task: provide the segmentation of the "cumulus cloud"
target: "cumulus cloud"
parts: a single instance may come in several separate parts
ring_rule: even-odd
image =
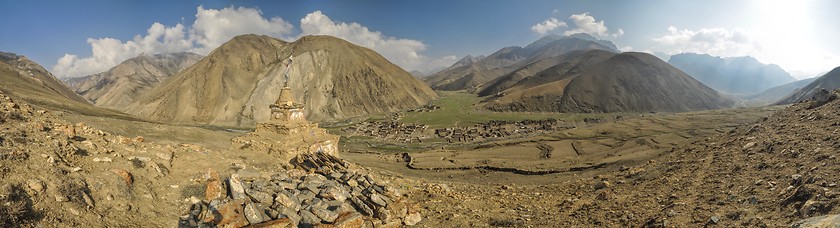
[[[254,8],[240,7],[236,8],[230,7],[219,10],[213,9],[205,9],[200,5],[197,10],[196,19],[192,27],[190,34],[190,38],[196,43],[197,47],[194,52],[201,54],[206,54],[237,35],[254,33],[281,38],[293,32],[294,26],[279,17],[274,17],[270,19],[264,18],[261,11]]]
[[[673,26],[668,27],[668,33],[660,37],[652,39],[657,43],[659,49],[664,52],[673,55],[673,54],[689,52],[696,53],[704,53],[719,56],[733,56],[748,55],[756,52],[761,49],[759,43],[751,38],[747,33],[740,30],[730,30],[722,28],[702,28],[698,30],[679,29]]]
[[[605,37],[618,37],[624,35],[624,30],[620,29],[615,33],[610,33],[604,21],[598,21],[587,13],[578,14],[574,14],[568,18],[574,23],[574,29],[568,30],[563,33],[566,35],[570,35],[578,33],[587,33],[594,36]]]
[[[563,32],[564,35],[570,35],[580,33],[586,33],[597,37],[606,38],[610,37],[612,38],[616,38],[624,35],[624,30],[620,28],[615,32],[611,33],[603,20],[599,21],[587,13],[577,14],[573,14],[568,18],[571,23],[571,26],[564,21],[560,21],[554,17],[551,17],[537,24],[533,25],[530,30],[539,35],[543,35],[562,27],[570,27],[570,29]],[[557,10],[552,11],[556,14]]]
[[[435,59],[421,54],[419,54],[427,48],[423,42],[416,40],[387,36],[378,31],[372,31],[368,28],[360,24],[354,22],[348,23],[338,21],[334,21],[320,11],[316,11],[308,14],[300,20],[301,36],[306,35],[329,35],[344,39],[352,43],[372,49],[376,51],[392,62],[410,71],[416,70],[425,72],[445,66],[451,65],[456,60],[454,55]]]
[[[540,23],[533,25],[530,29],[534,32],[538,34],[543,35],[548,32],[552,31],[559,27],[567,27],[568,25],[564,22],[557,19],[553,17],[551,17]]]
[[[186,38],[184,25],[178,24],[172,27],[167,27],[159,23],[154,23],[147,31],[145,36],[136,35],[133,39],[124,42],[120,40],[111,38],[88,38],[87,43],[91,46],[92,54],[90,57],[83,57],[81,58],[76,55],[66,54],[58,60],[56,65],[53,67],[52,72],[62,77],[77,77],[102,72],[116,65],[125,60],[139,55],[145,53],[149,54],[167,52],[177,52],[190,50],[194,47],[191,42]]]
[[[280,17],[265,18],[259,9],[243,7],[229,7],[221,9],[209,9],[199,6],[196,13],[196,19],[191,26],[176,25],[169,28],[159,23],[153,23],[144,35],[137,35],[131,40],[124,41],[112,38],[88,38],[87,43],[91,46],[92,54],[88,58],[66,53],[53,67],[52,72],[61,77],[78,77],[103,72],[125,60],[140,55],[189,51],[205,55],[237,35],[246,34],[256,34],[267,35],[286,40],[293,38],[294,26]],[[300,25],[303,32],[296,37],[311,34],[332,35],[375,50],[394,63],[408,70],[427,71],[451,64],[457,60],[453,55],[439,58],[430,58],[419,53],[427,48],[422,41],[387,36],[377,31],[372,31],[366,27],[357,23],[335,22],[318,10],[305,16]]]

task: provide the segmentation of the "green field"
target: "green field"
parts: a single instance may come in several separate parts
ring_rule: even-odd
[[[482,100],[477,95],[459,91],[438,91],[441,98],[431,103],[441,107],[441,109],[428,112],[405,112],[400,122],[425,124],[430,126],[430,128],[439,128],[459,126],[470,126],[477,123],[487,122],[493,120],[509,120],[516,121],[530,119],[545,119],[552,118],[560,120],[581,120],[586,117],[595,118],[611,118],[615,116],[622,115],[621,113],[603,114],[589,114],[567,113],[545,112],[494,112],[482,109],[479,103]]]

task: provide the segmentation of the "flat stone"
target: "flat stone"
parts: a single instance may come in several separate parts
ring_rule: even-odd
[[[396,217],[401,218],[406,216],[408,211],[407,210],[408,208],[406,204],[402,202],[396,202],[388,205],[386,208],[392,212]]]
[[[259,209],[258,210],[254,203],[247,203],[244,209],[244,213],[246,218],[249,222],[251,224],[257,224],[263,222],[264,220]]]
[[[403,223],[408,226],[412,226],[417,224],[418,223],[422,220],[422,216],[419,212],[415,212],[407,215],[406,216],[403,220]]]
[[[374,211],[366,204],[360,199],[357,197],[350,197],[351,201],[356,208],[360,210],[360,212],[364,213],[366,215],[370,215],[370,216],[374,215]]]
[[[394,217],[392,214],[392,212],[384,207],[380,207],[376,212],[376,218],[377,218],[383,221],[388,222],[394,219]]]
[[[314,208],[310,211],[324,221],[328,223],[332,223],[333,222],[337,219],[338,215],[338,214],[332,211],[326,209],[320,208]]]
[[[221,205],[220,206],[217,212],[221,215],[221,219],[217,225],[221,227],[242,227],[250,224],[244,213],[244,208],[242,207],[243,201],[241,200],[235,200]]]
[[[372,193],[374,194],[371,194],[370,198],[372,202],[380,206],[387,206],[387,204],[383,198],[384,196],[381,195],[376,193]]]
[[[297,189],[298,187],[299,186],[295,183],[287,182],[281,182],[277,185],[284,189],[289,189],[289,190],[293,189]]]
[[[293,222],[288,218],[280,218],[282,219],[278,219],[248,226],[251,228],[289,228],[296,227]]]
[[[249,196],[257,202],[262,204],[269,205],[273,204],[273,199],[272,195],[267,193],[255,190],[249,189],[245,191],[248,196]]]
[[[335,228],[359,228],[363,227],[364,223],[364,218],[361,214],[354,212],[349,212],[347,213],[343,213],[335,220],[334,225]]]
[[[301,210],[299,214],[301,217],[301,223],[304,224],[312,224],[312,225],[321,223],[321,219],[317,216],[308,210]]]
[[[297,199],[292,197],[288,194],[284,192],[280,192],[282,193],[278,193],[274,200],[276,204],[278,204],[285,208],[291,209],[292,210],[296,212],[300,210],[301,206]]]
[[[357,187],[359,185],[357,181],[355,179],[351,179],[347,181],[346,184],[351,187]]]
[[[283,209],[281,212],[281,214],[285,216],[291,220],[295,226],[300,223],[301,219],[302,219],[300,215],[298,215],[297,211],[294,211],[290,209]]]
[[[231,174],[230,178],[228,180],[230,190],[230,194],[232,198],[238,200],[245,199],[246,195],[245,196],[245,191],[242,183],[237,174]]]
[[[39,180],[29,180],[28,183],[28,187],[34,191],[34,192],[39,193],[43,191],[45,187],[43,182]]]
[[[222,198],[223,194],[223,189],[222,185],[221,180],[218,173],[210,168],[207,173],[208,178],[207,185],[205,191],[205,200],[210,201]]]
[[[321,191],[320,196],[331,200],[335,200],[341,202],[345,201],[347,199],[348,195],[342,188],[335,186],[331,186]]]
[[[815,228],[832,227],[836,227],[840,226],[840,214],[834,214],[830,215],[818,216],[797,221],[791,224],[790,228]]]

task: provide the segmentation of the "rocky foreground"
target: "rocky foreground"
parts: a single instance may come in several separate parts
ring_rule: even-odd
[[[72,124],[58,118],[62,113],[38,109],[0,93],[0,227],[37,226],[58,226],[107,227],[111,226],[198,227],[220,226],[225,227],[261,226],[284,227],[331,225],[339,227],[389,227],[418,224],[423,219],[418,206],[405,198],[405,194],[363,168],[325,154],[303,154],[287,164],[268,154],[237,151],[216,151],[193,144],[165,145],[146,141],[143,137],[128,137],[107,133],[81,123]]]
[[[353,165],[334,157],[320,153],[300,155],[294,159],[293,164],[300,169],[290,169],[284,172],[277,172],[269,178],[261,178],[258,174],[243,172],[234,173],[223,183],[215,171],[209,170],[205,178],[207,184],[204,200],[193,198],[194,203],[191,207],[188,215],[183,217],[178,226],[185,227],[240,227],[249,225],[279,227],[309,227],[328,224],[337,227],[398,227],[402,225],[414,225],[422,220],[418,205],[409,203],[393,188],[361,170],[349,168]]]
[[[840,127],[840,90],[830,93],[826,91],[812,100],[796,104],[767,117],[708,138],[704,138],[680,147],[642,164],[610,167],[544,185],[508,184],[473,184],[453,182],[429,183],[428,187],[416,189],[408,195],[427,210],[424,225],[443,227],[474,227],[479,226],[508,227],[836,227],[840,222],[840,167],[838,131]],[[541,178],[538,176],[527,176],[490,172],[496,178]]]

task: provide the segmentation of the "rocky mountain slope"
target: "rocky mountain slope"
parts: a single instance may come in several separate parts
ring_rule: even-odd
[[[394,111],[422,105],[437,97],[435,92],[405,71],[372,50],[358,46],[337,38],[326,36],[305,36],[291,43],[265,36],[241,35],[222,45],[196,64],[176,75],[171,79],[142,96],[133,104],[125,112],[155,120],[174,123],[204,124],[229,127],[252,127],[256,121],[266,121],[269,116],[268,105],[276,101],[284,82],[284,73],[289,56],[293,57],[289,72],[289,83],[296,100],[305,102],[307,119],[315,121],[359,115]]]
[[[737,95],[751,95],[759,93],[770,88],[792,82],[797,80],[788,73],[775,64],[765,64],[758,62],[755,58],[747,56],[739,57],[724,58],[703,54],[684,53],[672,56],[668,61],[668,63],[685,72],[699,81],[720,92]]]
[[[837,91],[832,93],[825,91],[817,99],[791,106],[755,123],[738,127],[733,130],[689,144],[649,163],[634,167],[625,167],[610,174],[568,185],[573,186],[568,192],[589,192],[576,200],[561,203],[563,210],[586,216],[589,220],[577,219],[577,225],[590,224],[594,221],[621,226],[678,227],[718,226],[723,227],[791,227],[800,220],[808,218],[823,219],[816,216],[840,213],[837,170],[840,166],[836,153],[838,146],[835,133],[838,129],[840,102]],[[597,187],[599,183],[608,183],[607,187]],[[832,227],[828,226],[801,226],[806,227]]]
[[[174,75],[199,61],[203,56],[197,54],[183,52],[185,53],[174,53],[150,55],[141,55],[127,60],[105,72],[88,76],[66,80],[67,85],[76,92],[96,105],[117,110],[122,110],[135,101],[137,97]]]
[[[547,58],[543,58],[536,61],[487,83],[478,93],[479,96],[486,96],[495,95],[511,88],[511,87],[526,88],[537,86],[553,81],[559,80],[566,75],[575,74],[582,72],[599,63],[617,54],[609,51],[594,49],[592,50],[576,50],[563,55]],[[527,95],[523,94],[518,96]]]
[[[648,54],[629,52],[618,54],[591,52],[581,52],[579,57],[569,56],[570,61],[545,70],[509,89],[496,96],[488,98],[485,105],[491,110],[504,111],[602,112],[615,112],[682,111],[725,108],[732,107],[733,101],[729,99],[654,56]]]
[[[819,77],[814,77],[812,78],[804,79],[771,88],[764,91],[758,94],[750,96],[743,98],[761,104],[770,104],[780,100],[781,99],[799,89],[806,86],[817,79]]]
[[[452,90],[475,89],[497,78],[545,58],[557,56],[575,50],[597,49],[618,52],[614,45],[608,41],[598,40],[586,34],[577,34],[570,36],[564,36],[552,35],[546,36],[524,47],[513,46],[504,48],[490,55],[470,64],[463,64],[459,67],[455,67],[458,63],[449,69],[437,73],[423,80],[433,88],[441,90]]]
[[[69,89],[60,81],[43,67],[23,56],[11,53],[0,52],[0,67],[3,84],[3,90],[11,95],[31,100],[41,96],[43,99],[60,100],[69,100],[81,103],[87,103],[84,99]]]
[[[41,66],[25,57],[17,54],[0,52],[0,90],[9,96],[26,101],[32,104],[55,110],[66,110],[90,115],[105,116],[111,116],[125,118],[129,118],[125,114],[96,107],[92,105],[82,97],[75,93],[49,72]]]
[[[405,198],[404,189],[363,168],[336,157],[320,154],[302,154],[289,163],[265,152],[233,151],[211,149],[198,144],[154,142],[141,136],[129,137],[108,133],[83,123],[71,123],[61,118],[62,111],[47,111],[13,99],[0,91],[0,227],[28,227],[51,226],[81,227],[93,225],[107,227],[131,225],[157,227],[178,225],[189,227],[206,226],[241,227],[252,225],[259,227],[310,227],[318,225],[334,225],[338,227],[386,226],[415,225],[422,221],[421,207]]]
[[[795,103],[809,99],[817,92],[823,89],[830,90],[834,90],[840,88],[840,67],[837,67],[810,83],[797,90],[794,91],[783,98],[775,102],[775,104],[788,104]]]

